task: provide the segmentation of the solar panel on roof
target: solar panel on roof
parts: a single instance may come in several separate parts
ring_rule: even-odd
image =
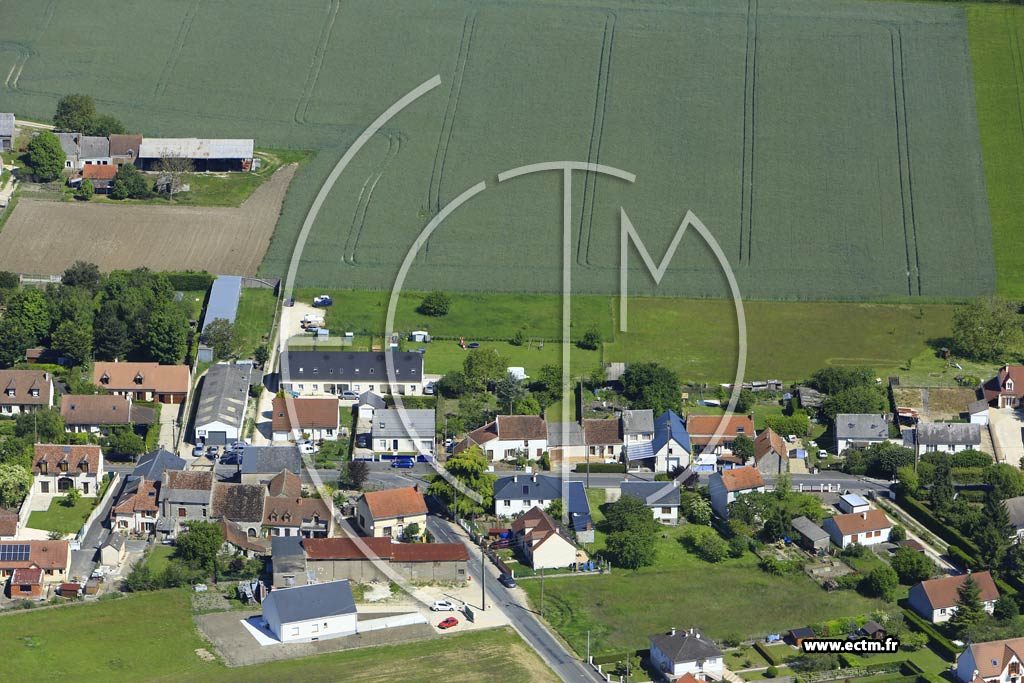
[[[0,563],[7,562],[23,562],[29,560],[31,546],[28,544],[0,544]]]

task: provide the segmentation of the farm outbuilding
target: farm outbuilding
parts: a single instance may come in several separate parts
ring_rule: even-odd
[[[830,537],[827,532],[808,518],[804,516],[798,516],[792,520],[792,528],[797,533],[799,545],[808,551],[814,553],[828,551],[830,544]]]
[[[213,171],[252,171],[254,155],[254,139],[154,138],[144,138],[141,142],[137,164],[144,171],[158,170],[163,158],[187,159],[191,161],[196,172]]]
[[[0,151],[10,151],[12,148],[16,121],[14,113],[0,113]]]
[[[242,432],[252,368],[250,363],[227,364],[221,363],[210,367],[203,381],[195,422],[195,433],[196,443],[202,442],[207,445],[225,445],[239,439]]]
[[[217,277],[212,285],[203,322],[203,332],[214,320],[223,319],[230,323],[234,323],[236,316],[242,288],[242,278],[238,276],[226,276],[222,275]],[[203,362],[212,362],[214,358],[213,348],[201,343],[198,349],[198,361]]]

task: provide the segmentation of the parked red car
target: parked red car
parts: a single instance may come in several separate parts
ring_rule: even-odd
[[[441,621],[437,626],[438,628],[443,630],[448,629],[455,626],[459,623],[458,619],[454,617],[449,617]]]

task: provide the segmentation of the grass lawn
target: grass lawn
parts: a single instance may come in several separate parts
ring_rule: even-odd
[[[584,548],[592,554],[604,549],[605,545],[606,534],[598,528],[604,520],[605,516],[601,508],[606,502],[606,491],[602,488],[590,488],[586,490],[587,497],[590,504],[592,521],[595,527],[595,541],[591,544],[584,544]]]
[[[900,374],[905,383],[954,386],[956,374],[974,374],[982,378],[990,376],[992,367],[964,365],[964,371],[948,367],[933,352],[951,332],[953,304],[905,304],[747,301],[745,305],[748,335],[747,378],[801,381],[820,367],[831,365],[869,365],[881,376]],[[573,297],[573,338],[596,326],[604,339],[603,353],[572,350],[574,372],[585,372],[599,361],[657,361],[675,370],[684,381],[730,382],[734,377],[738,344],[733,304],[726,300],[662,298],[631,298],[627,333],[619,332],[617,298],[581,295]],[[467,342],[497,340],[499,351],[528,370],[559,360],[557,343],[549,341],[539,353],[528,340],[560,340],[561,297],[549,294],[453,293],[450,313],[435,319],[415,312],[423,293],[407,292],[400,297],[395,327],[405,332],[423,328],[436,337],[466,338]],[[336,305],[326,311],[326,326],[332,330],[379,335],[383,332],[389,292],[373,291],[297,289],[296,298],[310,302],[316,294],[331,293]],[[460,364],[459,347],[438,340],[427,347],[427,370],[438,375]],[[528,341],[523,347],[512,347],[505,342],[519,329]],[[779,330],[787,330],[789,342],[778,343]]]
[[[173,546],[160,544],[157,544],[147,553],[145,561],[151,571],[155,574],[163,571],[168,565],[175,551]]]
[[[1024,298],[1024,281],[1018,276],[1024,266],[1024,249],[1019,238],[1024,231],[1024,195],[1020,192],[1019,180],[1024,174],[1024,129],[1021,124],[1021,109],[1024,104],[1024,93],[1020,86],[1024,71],[1020,57],[1024,32],[1024,12],[1019,7],[980,5],[967,7],[968,31],[978,124],[992,227],[998,294],[1013,299]]]
[[[256,347],[265,343],[263,337],[270,334],[274,319],[277,303],[277,298],[272,289],[260,288],[243,288],[240,299],[234,327],[240,357],[251,357]]]
[[[190,320],[198,320],[202,312],[202,308],[207,294],[207,290],[189,290],[181,292],[183,295],[182,302],[186,309]]]
[[[59,497],[54,497],[46,511],[36,511],[29,514],[28,527],[50,531],[58,531],[66,534],[78,532],[89,516],[93,509],[96,498],[80,498],[72,508],[64,505]]]
[[[803,574],[774,577],[759,570],[753,554],[711,565],[686,552],[676,540],[681,530],[666,529],[669,538],[658,538],[658,556],[655,565],[635,572],[622,570],[598,577],[550,579],[546,583],[546,618],[577,652],[586,652],[586,638],[589,629],[593,653],[611,653],[646,647],[648,635],[670,627],[698,626],[715,640],[730,636],[757,637],[824,620],[862,615],[886,607],[886,603],[862,597],[851,591],[827,593]],[[531,581],[521,583],[535,605],[539,603],[539,586]]]
[[[867,664],[878,664],[893,661],[911,660],[924,670],[925,674],[937,679],[943,672],[947,671],[951,663],[946,661],[929,648],[926,647],[913,652],[901,651],[894,653],[882,653],[865,656],[848,655],[853,662]]]
[[[282,680],[299,680],[324,683],[343,680],[347,683],[375,683],[394,680],[429,683],[439,680],[463,682],[504,679],[545,683],[558,679],[510,629],[487,630],[397,646],[373,648],[230,669],[217,662],[205,662],[197,657],[194,650],[210,646],[198,635],[191,620],[189,593],[183,589],[133,595],[122,599],[47,610],[18,613],[0,617],[0,652],[4,652],[3,681],[75,681],[79,683],[186,681],[193,683],[271,683]],[[139,638],[156,646],[138,648]],[[458,656],[472,651],[472,657]]]

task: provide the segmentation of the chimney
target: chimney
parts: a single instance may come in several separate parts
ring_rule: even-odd
[[[537,476],[535,472],[531,477],[533,483],[536,484],[537,482]]]
[[[862,519],[866,520],[867,518],[867,511],[865,511],[861,513],[861,515]]]

